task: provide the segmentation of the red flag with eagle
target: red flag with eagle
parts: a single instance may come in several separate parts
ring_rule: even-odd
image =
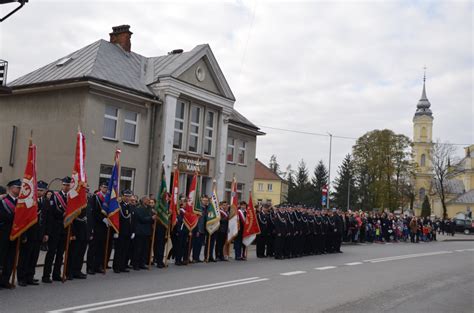
[[[78,131],[77,136],[76,145],[75,162],[73,168],[71,184],[71,188],[68,193],[67,206],[64,219],[64,226],[66,227],[70,225],[73,221],[81,212],[81,210],[87,206],[87,197],[86,186],[87,182],[85,170],[85,155],[86,153],[85,138],[81,131]]]
[[[255,209],[253,205],[252,196],[251,192],[250,191],[249,197],[249,201],[248,205],[247,210],[243,232],[243,237],[242,242],[245,246],[249,246],[255,239],[256,235],[260,234],[260,228],[258,223],[256,214]]]
[[[31,139],[28,150],[28,156],[20,193],[15,209],[13,224],[10,235],[10,240],[14,240],[26,231],[37,222],[38,205],[37,200],[37,188],[36,165],[36,146],[32,144]]]
[[[188,197],[185,209],[184,219],[183,219],[186,227],[187,227],[189,231],[192,231],[197,224],[198,222],[199,217],[195,212],[194,210],[196,198],[199,195],[196,195],[197,183],[197,173],[195,173],[192,180],[188,195]]]

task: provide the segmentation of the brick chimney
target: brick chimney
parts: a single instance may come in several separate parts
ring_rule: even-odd
[[[116,26],[112,27],[113,31],[109,34],[110,36],[110,41],[111,43],[120,45],[124,51],[129,52],[131,51],[131,36],[133,33],[129,30],[131,26],[127,25],[119,25],[121,26]]]

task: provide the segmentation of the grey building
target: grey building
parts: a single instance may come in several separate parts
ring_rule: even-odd
[[[4,184],[10,179],[21,176],[26,162],[27,143],[31,130],[37,149],[38,178],[48,181],[70,174],[73,166],[76,133],[79,126],[86,137],[86,162],[88,181],[92,188],[96,188],[101,180],[110,176],[115,148],[121,148],[121,189],[129,188],[139,195],[156,193],[163,163],[168,183],[170,183],[174,165],[180,168],[180,191],[186,194],[194,171],[200,170],[203,193],[210,193],[214,179],[217,185],[219,196],[222,200],[234,173],[244,199],[252,187],[257,136],[263,135],[260,129],[234,109],[235,98],[208,44],[197,46],[190,51],[174,50],[163,56],[146,57],[131,51],[131,33],[127,24],[113,28],[109,41],[99,40],[68,55],[9,83],[12,93],[0,95],[0,184]]]

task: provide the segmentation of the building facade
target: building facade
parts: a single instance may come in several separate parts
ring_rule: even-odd
[[[180,192],[186,195],[192,176],[197,170],[200,175],[202,193],[210,193],[215,180],[219,196],[224,197],[229,171],[234,171],[244,194],[251,190],[257,136],[263,134],[258,128],[234,109],[235,98],[208,44],[197,46],[190,51],[174,50],[163,56],[146,57],[131,51],[131,39],[132,33],[127,25],[114,27],[109,41],[99,40],[62,58],[9,83],[12,93],[0,95],[0,145],[7,148],[0,150],[0,184],[4,184],[10,179],[21,176],[26,160],[27,142],[31,132],[38,147],[38,178],[55,183],[55,179],[70,174],[74,158],[75,134],[79,126],[86,138],[87,148],[86,162],[88,181],[92,188],[96,188],[100,181],[110,177],[115,148],[121,148],[121,189],[128,188],[141,195],[156,193],[161,172],[163,167],[169,184],[175,165],[180,169]],[[235,165],[228,161],[228,143],[235,141],[235,158],[242,161]]]
[[[414,210],[416,215],[420,215],[425,196],[428,196],[433,216],[443,217],[443,207],[439,196],[436,191],[435,184],[437,184],[433,170],[432,157],[431,155],[433,147],[433,115],[430,109],[431,105],[426,95],[425,80],[424,77],[422,95],[417,105],[417,109],[413,121],[413,160],[415,164],[415,170],[413,182],[414,194]],[[465,147],[465,154],[460,162],[449,167],[448,173],[444,187],[446,195],[446,202],[447,216],[451,218],[460,213],[471,212],[474,208],[474,151],[474,145],[470,145],[469,147]]]
[[[278,205],[287,201],[288,191],[288,183],[264,164],[256,158],[255,163],[255,178],[253,186],[253,199],[259,203],[264,204],[266,203],[274,205]]]

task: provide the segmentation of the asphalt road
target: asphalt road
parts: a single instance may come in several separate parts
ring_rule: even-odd
[[[373,244],[342,247],[345,253],[286,260],[258,259],[252,256],[247,262],[224,262],[177,267],[171,264],[168,269],[133,272],[90,276],[87,280],[77,280],[40,286],[18,287],[14,290],[0,290],[0,313],[45,312],[121,312],[139,313],[156,312],[230,313],[235,312],[322,312],[326,313],[353,312],[448,312],[452,313],[474,312],[474,242],[454,242]]]

